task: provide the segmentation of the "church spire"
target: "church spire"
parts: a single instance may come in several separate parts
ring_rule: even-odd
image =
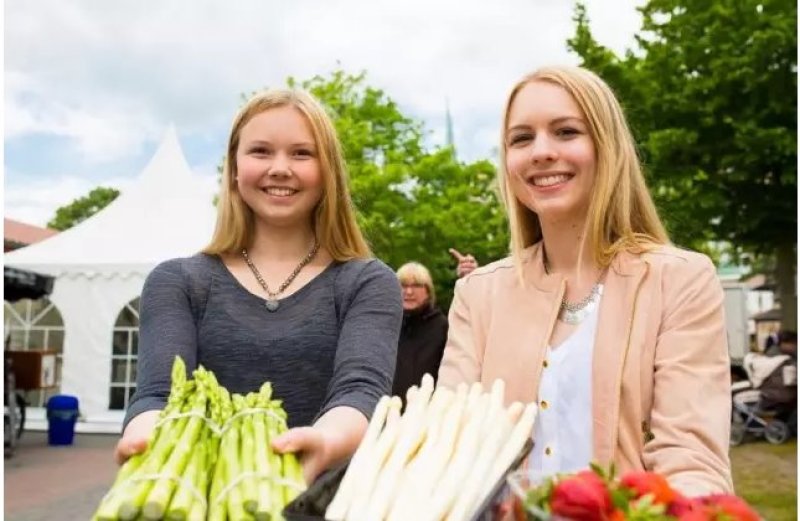
[[[451,148],[455,151],[454,137],[453,132],[453,124],[449,105],[449,101],[446,97],[446,145]]]

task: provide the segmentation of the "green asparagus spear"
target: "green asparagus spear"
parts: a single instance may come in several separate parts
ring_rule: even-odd
[[[226,498],[220,498],[220,494],[225,487],[227,482],[225,458],[217,456],[208,496],[209,501],[208,514],[208,521],[226,521],[227,517],[227,503]]]
[[[200,482],[201,476],[205,474],[204,463],[204,457],[206,450],[206,434],[205,428],[199,437],[184,471],[182,477],[184,481],[178,484],[168,508],[166,518],[171,521],[183,521],[187,518],[192,507],[197,500],[195,497],[195,491],[199,492],[205,496],[205,491]]]
[[[144,460],[137,470],[130,479],[139,479],[159,472],[172,453],[177,440],[183,435],[189,420],[186,416],[166,423],[162,425],[163,431],[159,434],[157,442],[152,448],[147,450],[144,456]],[[153,487],[153,481],[149,479],[144,479],[131,487],[128,491],[124,491],[124,495],[118,511],[119,518],[124,521],[129,521],[135,519],[141,511],[145,501]],[[190,409],[192,403],[187,403],[185,412]]]
[[[272,499],[270,490],[273,477],[271,471],[268,453],[268,446],[270,442],[268,434],[265,414],[255,414],[252,419],[255,444],[254,459],[256,472],[259,476],[257,483],[257,503],[255,517],[257,521],[268,521],[270,517]],[[271,395],[271,385],[267,383],[262,386],[260,391],[254,398],[254,408],[268,408]]]
[[[249,414],[241,418],[241,426],[240,430],[241,442],[241,456],[242,472],[251,476],[245,477],[241,483],[242,496],[245,509],[251,514],[255,513],[257,506],[257,478],[253,475],[256,469],[255,458],[254,419],[253,414]]]
[[[228,517],[233,521],[237,521],[241,519],[246,519],[247,515],[244,509],[241,487],[238,485],[232,487],[230,483],[238,479],[242,471],[241,459],[240,434],[241,419],[237,418],[232,423],[223,436],[221,457],[225,459],[227,465],[226,470],[226,475],[228,479],[228,485],[229,489],[227,497],[228,511]],[[241,411],[241,396],[234,394],[232,397],[234,406],[233,409],[234,413]]]
[[[276,477],[270,484],[270,514],[273,519],[282,519],[282,511],[285,503],[284,485],[279,482],[279,480],[283,474],[282,464],[282,460],[281,456],[273,451],[269,444],[267,448],[271,475]],[[278,420],[272,415],[266,415],[266,420],[269,443],[284,430]],[[271,404],[270,407],[273,413],[278,413]]]
[[[153,486],[145,501],[142,511],[146,519],[158,520],[163,517],[176,486],[176,482],[171,477],[181,477],[189,461],[189,457],[205,424],[206,396],[205,391],[201,386],[193,397],[192,406],[192,411],[202,417],[194,416],[190,417],[183,433],[176,443],[167,461],[157,472],[165,476],[159,478]]]

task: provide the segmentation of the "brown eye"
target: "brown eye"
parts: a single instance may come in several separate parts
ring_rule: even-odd
[[[563,127],[565,128],[561,128],[556,131],[556,135],[564,137],[569,137],[577,135],[579,135],[581,132],[577,129],[570,127]]]
[[[507,141],[508,146],[513,146],[523,144],[528,142],[532,140],[533,136],[530,134],[516,134],[509,137]]]
[[[261,146],[255,146],[257,147],[252,147],[249,151],[250,154],[257,155],[268,155],[270,150],[265,147]]]

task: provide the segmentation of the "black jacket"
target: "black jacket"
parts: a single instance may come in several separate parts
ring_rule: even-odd
[[[447,318],[439,308],[428,305],[421,310],[405,311],[399,341],[395,374],[392,394],[399,396],[405,401],[405,393],[411,386],[419,384],[423,375],[427,372],[436,379],[447,338],[448,328]]]

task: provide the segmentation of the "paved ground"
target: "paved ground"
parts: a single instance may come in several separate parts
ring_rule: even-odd
[[[48,520],[81,521],[90,519],[100,499],[109,488],[117,469],[112,454],[118,435],[76,434],[73,446],[48,446],[46,433],[25,431],[13,456],[5,458],[4,471],[5,498],[4,519],[8,521],[43,521]]]

